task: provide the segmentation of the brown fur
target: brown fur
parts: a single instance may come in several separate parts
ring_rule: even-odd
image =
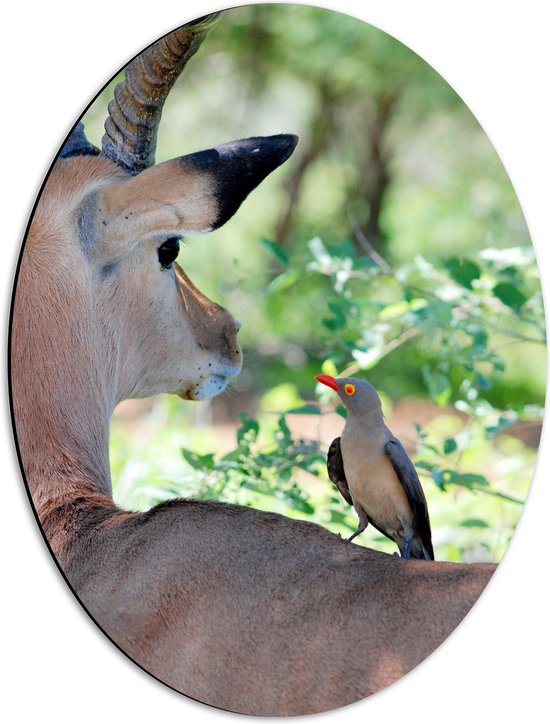
[[[43,531],[73,589],[99,625],[136,662],[175,689],[219,707],[252,714],[291,715],[318,712],[352,702],[385,687],[418,664],[446,638],[474,604],[495,567],[407,561],[349,544],[318,526],[251,509],[211,502],[179,501],[163,504],[144,514],[119,511],[112,501],[108,457],[109,418],[118,400],[170,391],[194,399],[212,394],[242,363],[231,315],[199,292],[180,269],[161,271],[155,252],[165,233],[184,233],[189,219],[207,228],[213,225],[219,201],[210,169],[201,180],[191,168],[188,193],[172,193],[169,188],[186,186],[186,165],[169,163],[130,179],[103,157],[81,157],[58,162],[42,194],[22,256],[13,309],[11,377],[15,426],[24,472]]]

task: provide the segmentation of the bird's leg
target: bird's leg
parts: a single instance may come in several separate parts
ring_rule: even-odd
[[[363,532],[366,528],[368,524],[368,518],[365,512],[361,511],[359,514],[359,526],[357,530],[348,538],[346,540],[347,543],[351,542],[354,538]]]
[[[411,544],[412,535],[411,533],[407,533],[405,537],[405,545],[403,555],[404,558],[410,558],[410,554]]]

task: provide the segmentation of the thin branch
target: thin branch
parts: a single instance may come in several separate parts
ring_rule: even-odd
[[[419,329],[411,327],[403,332],[403,333],[386,344],[382,349],[378,358],[377,362],[403,344],[421,333]],[[339,374],[344,377],[351,375],[360,370],[361,368],[357,362],[351,364]]]
[[[525,501],[503,493],[496,491],[475,486],[470,487],[468,486],[464,486],[471,490],[489,495],[500,498],[509,502],[512,502],[516,504],[523,505],[525,504]]]
[[[482,315],[483,314],[475,314],[476,318],[481,318],[483,316],[484,322],[487,326],[500,333],[508,336],[523,342],[528,342],[545,345],[546,344],[546,340],[542,338],[538,339],[511,330],[496,324]]]
[[[386,273],[392,276],[394,275],[391,267],[388,263],[379,253],[369,241],[361,229],[357,220],[348,208],[348,217],[352,226],[356,239],[360,244],[368,255],[374,262],[378,266]]]

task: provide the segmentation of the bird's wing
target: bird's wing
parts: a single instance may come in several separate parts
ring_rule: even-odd
[[[340,443],[340,436],[334,439],[329,448],[327,456],[327,469],[330,480],[335,484],[342,496],[349,505],[353,505],[353,501],[349,489],[344,469]]]
[[[427,502],[416,470],[400,441],[396,438],[392,438],[385,445],[386,452],[406,494],[415,518],[418,533],[423,544],[433,560],[434,554],[431,538],[431,530]]]

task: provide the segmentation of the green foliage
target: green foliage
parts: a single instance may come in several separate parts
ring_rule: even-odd
[[[188,448],[180,448],[183,459],[192,472],[193,486],[193,497],[203,499],[215,499],[262,507],[262,496],[273,497],[282,509],[299,512],[309,515],[315,511],[306,495],[294,480],[294,474],[299,469],[317,477],[325,458],[314,441],[296,439],[292,437],[284,415],[278,416],[276,426],[264,435],[260,435],[260,422],[241,413],[241,423],[236,432],[236,446],[229,452],[217,456],[212,453],[199,454]],[[156,490],[151,488],[148,506],[166,498],[166,487],[160,487]]]
[[[241,414],[241,426],[237,430],[237,447],[214,462],[213,456],[202,456],[194,461],[192,467],[206,474],[201,496],[233,501],[238,498],[242,504],[252,505],[258,495],[271,496],[280,501],[291,510],[310,514],[315,511],[302,491],[293,479],[294,470],[304,470],[313,475],[318,475],[318,467],[323,458],[314,442],[292,439],[284,414],[280,415],[275,428],[264,446],[259,441],[260,427],[258,421]],[[188,460],[189,451],[183,450],[184,457]]]
[[[371,253],[360,255],[340,244],[329,247],[316,238],[309,245],[313,260],[301,267],[300,280],[309,273],[325,278],[326,308],[330,316],[322,317],[319,334],[335,368],[345,369],[346,374],[372,369],[388,354],[412,340],[426,361],[420,369],[429,397],[441,407],[455,399],[472,400],[481,394],[484,398],[506,367],[505,347],[514,341],[544,347],[546,341],[541,289],[532,250],[515,248],[507,250],[486,249],[473,259],[453,256],[437,265],[418,255],[413,261],[393,270],[386,262],[374,262]]]

